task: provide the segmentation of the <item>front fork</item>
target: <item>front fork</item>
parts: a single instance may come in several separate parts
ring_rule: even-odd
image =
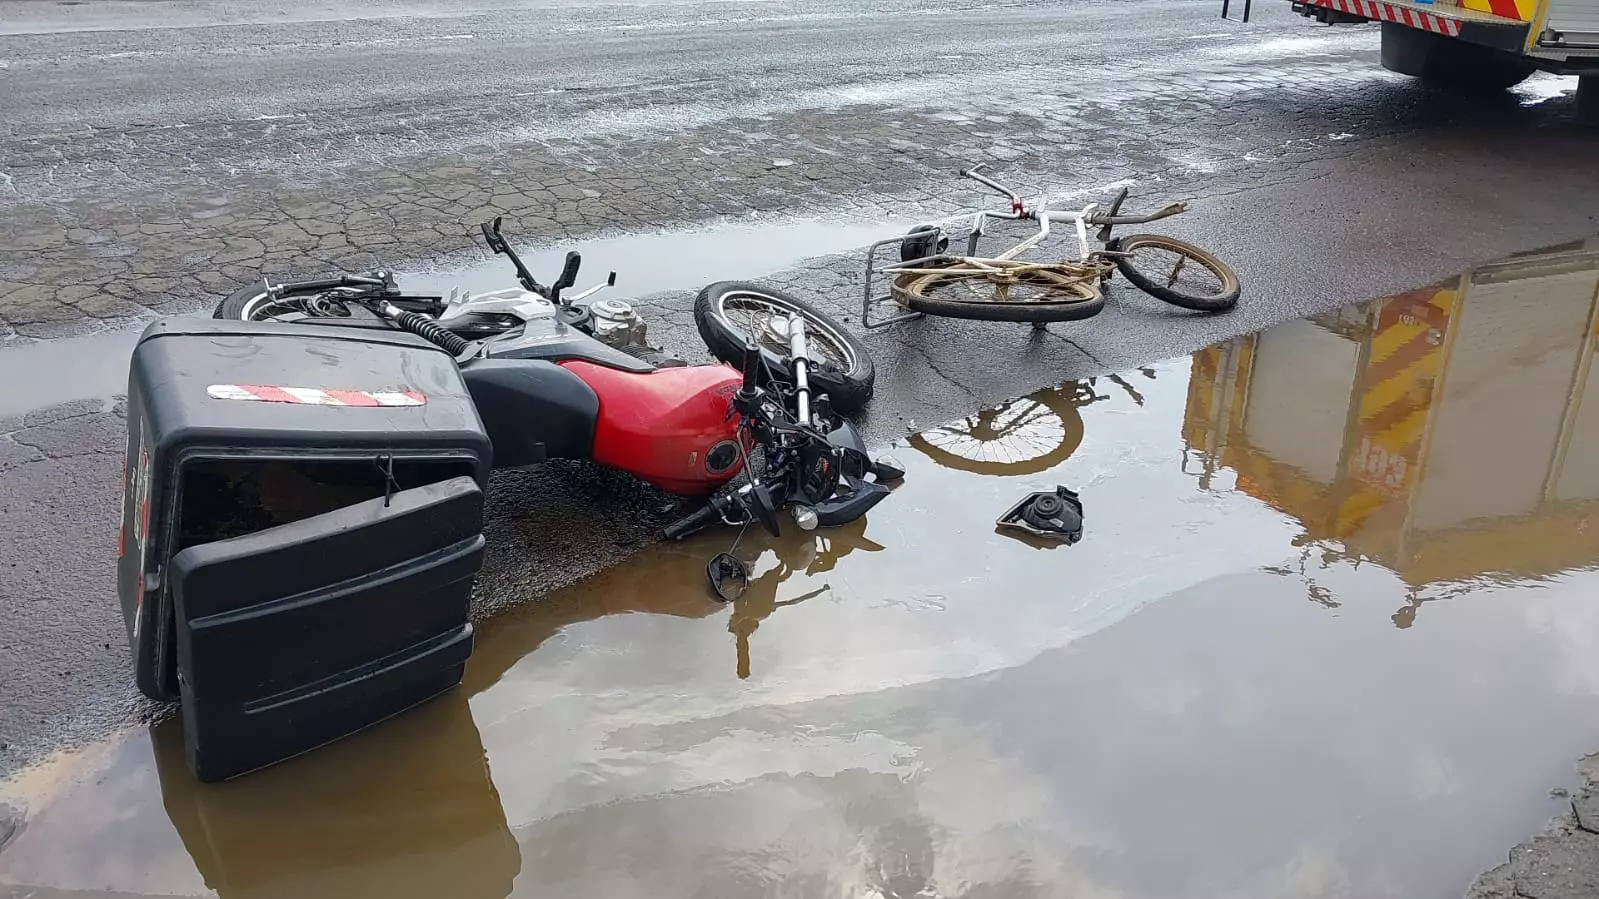
[[[808,370],[809,362],[804,317],[790,314],[787,327],[790,345],[790,354],[795,374],[796,400],[796,417],[799,424],[806,427],[811,426],[811,394],[808,379]]]

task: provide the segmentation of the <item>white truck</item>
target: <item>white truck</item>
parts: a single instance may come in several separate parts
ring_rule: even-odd
[[[1581,116],[1599,115],[1599,0],[1291,0],[1295,12],[1328,24],[1378,22],[1382,30],[1381,59],[1384,68],[1451,87],[1480,90],[1509,88],[1538,70],[1579,77],[1578,108]],[[1224,17],[1230,0],[1223,1]]]

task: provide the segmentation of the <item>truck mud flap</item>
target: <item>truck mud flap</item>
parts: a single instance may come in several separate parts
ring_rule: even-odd
[[[468,614],[471,590],[483,558],[482,493],[474,478],[461,476],[359,502],[323,514],[238,537],[187,547],[172,558],[177,660],[186,756],[200,781],[224,780],[291,757],[366,728],[449,689],[459,682],[474,641]]]

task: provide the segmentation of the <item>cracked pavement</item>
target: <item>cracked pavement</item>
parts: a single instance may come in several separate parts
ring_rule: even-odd
[[[1599,755],[1584,758],[1578,767],[1585,780],[1584,787],[1571,799],[1569,812],[1555,819],[1545,831],[1534,839],[1513,849],[1506,863],[1482,875],[1472,887],[1466,899],[1571,899],[1575,897],[1599,895]]]
[[[809,0],[774,16],[760,4],[671,4],[666,20],[641,24],[632,8],[516,9],[438,19],[382,18],[280,25],[248,24],[0,36],[0,85],[12,99],[0,136],[0,330],[22,337],[58,336],[190,308],[266,272],[288,276],[338,269],[427,264],[473,252],[474,223],[503,213],[526,242],[550,243],[598,233],[819,208],[835,214],[941,216],[967,207],[972,193],[949,183],[950,170],[969,160],[990,159],[1018,182],[1069,194],[1130,177],[1214,193],[1221,185],[1246,186],[1313,162],[1360,159],[1373,143],[1435,129],[1568,131],[1569,97],[1532,107],[1427,94],[1376,67],[1370,31],[1242,27],[1152,2],[1005,6],[999,27],[971,29],[970,13],[952,0],[892,3],[867,11],[849,3]],[[1116,60],[1138,57],[1139,77],[1130,83]]]
[[[458,269],[484,263],[475,223],[500,214],[521,244],[560,249],[611,236],[647,250],[652,233],[743,226],[755,241],[797,219],[856,225],[942,220],[989,200],[953,172],[978,159],[1026,191],[1080,204],[1130,181],[1134,208],[1190,199],[1195,210],[1162,228],[1213,248],[1242,274],[1246,298],[1232,315],[1195,318],[1120,291],[1097,320],[1035,332],[1006,325],[925,320],[868,335],[881,375],[866,427],[877,441],[1060,381],[1168,358],[1279,321],[1430,282],[1485,259],[1599,233],[1595,131],[1572,122],[1571,81],[1540,76],[1503,98],[1464,98],[1430,91],[1378,67],[1374,30],[1312,27],[1278,3],[1260,3],[1250,26],[1218,20],[1213,4],[1138,0],[974,6],[955,0],[800,0],[791,4],[678,2],[596,7],[559,3],[308,3],[280,17],[234,1],[62,6],[41,0],[0,0],[0,341],[0,370],[10,385],[0,406],[0,521],[13,551],[0,570],[0,665],[15,697],[0,708],[0,775],[156,713],[133,696],[110,570],[124,422],[116,398],[126,344],[81,342],[91,332],[121,332],[161,314],[200,311],[243,282],[351,269]],[[482,615],[606,567],[650,537],[666,498],[582,465],[497,475]],[[860,256],[821,255],[801,244],[762,271],[740,272],[737,250],[727,251],[728,277],[758,276],[859,323]],[[654,341],[701,359],[690,313],[694,291],[674,289],[640,299]],[[557,567],[517,564],[529,555],[563,560]]]

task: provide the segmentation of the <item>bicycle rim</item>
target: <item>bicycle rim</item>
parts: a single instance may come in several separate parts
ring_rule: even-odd
[[[1153,284],[1183,295],[1200,299],[1215,299],[1225,296],[1230,290],[1229,278],[1209,260],[1185,250],[1180,245],[1139,241],[1125,251],[1131,254],[1128,263]]]
[[[807,349],[813,357],[844,372],[854,372],[860,366],[855,352],[847,340],[830,326],[807,314],[805,310],[787,302],[780,297],[753,291],[734,291],[717,298],[716,312],[725,320],[756,340],[761,347],[785,359],[789,357],[791,348],[786,333],[773,324],[780,317],[796,315],[806,321]]]
[[[1063,271],[1052,268],[1003,268],[998,271],[988,271],[971,267],[952,267],[947,271],[913,277],[905,286],[907,293],[927,299],[948,303],[989,306],[1066,305],[1094,301],[1100,295],[1090,282],[1098,275]]]

